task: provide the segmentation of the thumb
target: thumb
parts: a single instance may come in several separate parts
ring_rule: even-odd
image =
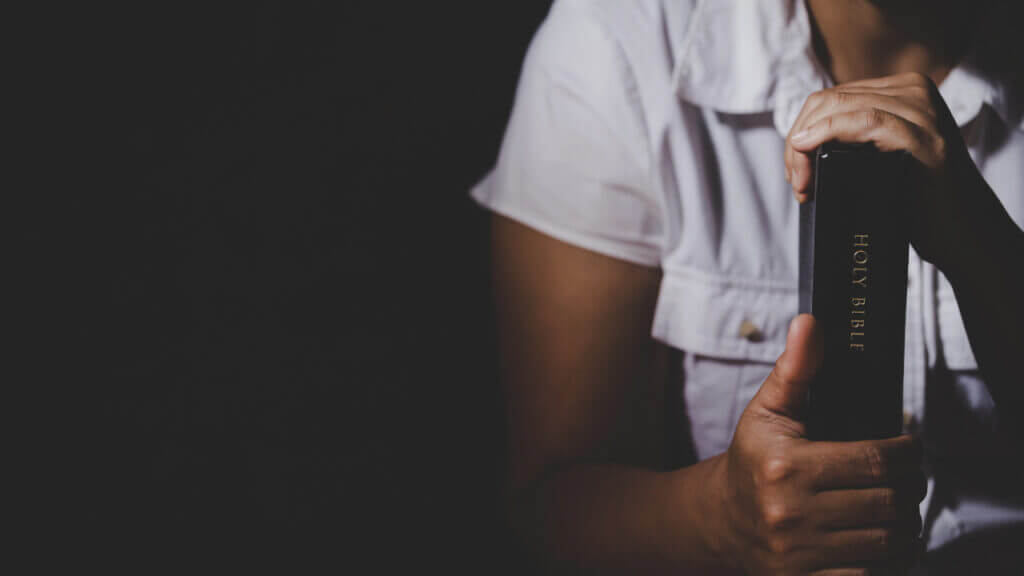
[[[802,313],[790,323],[785,350],[776,362],[772,371],[751,403],[758,405],[767,410],[802,422],[806,405],[808,387],[811,379],[821,366],[823,351],[820,329],[812,315]]]

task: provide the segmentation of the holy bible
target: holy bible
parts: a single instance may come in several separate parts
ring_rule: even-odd
[[[824,336],[824,361],[809,388],[808,433],[813,440],[849,441],[897,436],[902,432],[902,402],[908,251],[905,175],[910,163],[904,153],[884,153],[869,145],[845,145],[830,143],[818,149],[815,159],[813,198],[800,206],[799,309],[814,315]]]

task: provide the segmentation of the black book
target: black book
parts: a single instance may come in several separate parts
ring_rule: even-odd
[[[910,165],[904,153],[882,153],[872,146],[828,144],[816,151],[813,199],[800,206],[800,312],[812,312],[822,329],[824,338],[824,364],[810,385],[808,424],[811,439],[845,441],[891,437],[902,432],[902,401],[908,255],[905,174]]]

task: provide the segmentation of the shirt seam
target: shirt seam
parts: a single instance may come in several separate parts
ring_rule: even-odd
[[[661,264],[660,253],[657,248],[644,244],[630,244],[620,241],[605,240],[598,237],[574,231],[553,223],[526,210],[518,209],[513,204],[486,193],[487,183],[482,183],[471,190],[471,197],[479,204],[496,213],[516,221],[552,238],[585,250],[650,268],[659,268]],[[633,246],[636,250],[631,250],[626,246]]]
[[[732,287],[736,288],[766,290],[771,292],[790,293],[796,293],[799,285],[794,281],[788,281],[754,278],[734,277],[723,275],[717,275],[713,273],[695,268],[676,265],[665,265],[664,270],[666,279],[681,282],[695,282],[706,285],[722,287]]]

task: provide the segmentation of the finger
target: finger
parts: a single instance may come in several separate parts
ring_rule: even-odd
[[[883,110],[871,109],[829,116],[810,126],[800,133],[794,134],[790,139],[791,145],[799,152],[809,153],[825,142],[834,140],[855,143],[874,143],[879,150],[886,151],[906,150],[925,165],[933,166],[941,148],[938,136],[925,131],[920,127],[905,119]]]
[[[851,490],[834,490],[818,493],[812,498],[813,508],[818,519],[817,526],[824,529],[846,529],[884,526],[895,522],[899,517],[901,510],[897,502],[896,490],[888,487]]]
[[[908,532],[886,528],[867,528],[823,533],[820,542],[822,555],[827,558],[830,565],[859,564],[894,558],[904,558],[913,554],[915,550],[916,537]]]
[[[871,91],[857,92],[838,89],[827,93],[823,98],[824,104],[816,107],[808,114],[805,120],[805,126],[812,126],[827,116],[872,109],[881,110],[903,118],[923,128],[927,129],[934,125],[935,114],[918,103],[903,95],[881,94]]]
[[[812,574],[827,574],[831,571],[841,574],[849,573],[858,574],[864,574],[870,576],[906,576],[920,561],[925,550],[924,542],[919,538],[913,538],[912,543],[906,551],[899,553],[892,557],[870,562],[859,562],[855,565],[830,567]]]
[[[821,91],[810,95],[805,101],[786,139],[784,158],[786,165],[787,179],[790,183],[797,201],[801,203],[806,202],[810,197],[809,185],[811,180],[811,159],[805,154],[796,151],[791,142],[793,135],[804,132],[809,125],[808,119],[816,116],[825,104],[827,99],[827,91]]]
[[[834,140],[855,143],[873,143],[881,150],[905,150],[915,147],[920,127],[897,115],[887,111],[875,108],[869,108],[826,115],[790,137],[790,143],[797,152],[809,153],[825,142]]]
[[[860,94],[835,92],[818,99],[829,103],[823,106],[817,106],[804,120],[807,126],[787,138],[786,146],[791,186],[798,201],[803,202],[810,198],[813,179],[813,151],[824,142],[833,139],[845,141],[872,141],[882,150],[904,150],[928,165],[937,165],[934,143],[939,139],[934,129],[935,114],[911,105],[898,97],[867,93]]]
[[[891,560],[887,562],[876,562],[869,565],[848,566],[828,568],[812,572],[812,576],[904,576],[915,566],[914,556],[905,556],[900,558]]]
[[[788,138],[786,152],[787,176],[798,202],[804,202],[810,197],[813,178],[813,164],[810,152],[798,151],[793,139],[808,127],[813,126],[830,116],[854,113],[865,110],[879,110],[909,121],[925,132],[934,131],[935,113],[922,105],[918,105],[905,97],[867,92],[848,92],[840,90],[833,90],[821,94],[814,105],[806,107],[802,117],[794,127],[794,133]]]
[[[809,96],[805,101],[786,139],[786,144],[784,152],[784,158],[787,180],[793,187],[798,201],[803,202],[808,198],[802,195],[793,184],[795,178],[803,178],[809,166],[809,161],[801,154],[797,153],[790,144],[790,139],[793,134],[801,132],[808,126],[807,119],[820,109],[824,101],[824,92],[817,92]]]
[[[927,76],[916,72],[911,72],[875,78],[869,78],[848,82],[841,85],[843,87],[880,88],[895,88],[913,86],[934,86],[934,82]]]
[[[785,148],[784,158],[786,166],[787,180],[794,192],[796,198],[801,204],[810,198],[806,186],[802,186],[799,193],[795,183],[798,181],[803,182],[805,178],[810,172],[810,160],[802,153],[797,152],[787,141]]]
[[[922,107],[929,106],[931,101],[931,94],[929,88],[925,86],[914,85],[908,86],[872,88],[845,84],[833,89],[844,93],[855,94],[875,94],[900,98],[916,103]]]
[[[787,180],[791,185],[798,201],[803,202],[810,197],[813,167],[812,161],[807,154],[796,151],[792,146],[791,138],[827,116],[865,109],[879,109],[901,117],[927,130],[933,130],[937,114],[931,103],[932,95],[928,79],[918,82],[912,74],[883,81],[870,81],[850,83],[814,93],[805,101],[787,138],[787,146],[784,153]]]
[[[811,152],[804,152],[799,150],[791,143],[787,146],[791,152],[791,178],[790,183],[797,201],[802,203],[811,198],[813,177],[813,158]]]
[[[905,524],[916,533],[920,522],[919,508],[915,495],[889,487],[846,490],[832,490],[818,493],[813,496],[811,506],[814,511],[817,527],[830,530],[887,526]]]
[[[810,160],[802,153],[796,151],[787,138],[786,143],[784,157],[786,165],[787,176],[787,180],[790,184],[798,201],[803,202],[808,198],[803,195],[807,186],[802,186],[798,187],[797,182],[803,182],[805,171],[809,170]],[[794,126],[794,130],[803,131],[803,127]]]
[[[810,471],[812,486],[818,491],[902,485],[918,481],[921,476],[921,465],[923,454],[921,442],[913,436],[903,435],[894,438],[852,442],[812,442],[794,449],[794,457],[799,465]]]
[[[750,404],[777,414],[800,421],[803,416],[809,382],[820,366],[823,354],[820,331],[814,318],[808,314],[802,314],[793,319],[790,325],[784,353],[780,356],[771,372]]]

